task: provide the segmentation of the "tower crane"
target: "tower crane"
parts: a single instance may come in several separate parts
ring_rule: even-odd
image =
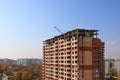
[[[62,32],[55,26],[54,28],[59,32],[62,34]]]

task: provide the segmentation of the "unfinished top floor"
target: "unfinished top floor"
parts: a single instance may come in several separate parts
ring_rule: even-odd
[[[75,37],[75,38],[82,37],[86,37],[97,38],[98,32],[98,30],[94,30],[82,29],[74,29],[76,30],[72,30],[62,34],[54,37],[50,39],[44,41],[45,44],[53,42],[59,39],[69,39]]]

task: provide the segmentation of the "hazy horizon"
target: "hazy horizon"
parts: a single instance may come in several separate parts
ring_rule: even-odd
[[[120,57],[119,51],[120,52],[119,46],[120,48],[120,36],[119,38],[120,30],[120,7],[120,1],[118,0],[115,1],[111,0],[98,0],[100,1],[94,0],[66,0],[51,0],[53,1],[45,0],[1,0],[0,3],[0,54],[0,58],[8,58],[12,59],[23,58],[38,58],[42,59],[42,51],[43,41],[47,39],[48,39],[61,34],[55,29],[54,30],[54,26],[58,27],[62,32],[66,32],[73,29],[79,28],[100,30],[99,33],[98,37],[102,39],[101,40],[105,42],[105,57]]]

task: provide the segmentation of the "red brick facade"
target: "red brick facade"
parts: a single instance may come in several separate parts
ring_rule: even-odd
[[[42,76],[43,80],[103,80],[104,76],[104,43],[98,38],[97,37],[97,30],[91,30],[79,29],[75,29],[77,30],[70,31],[59,36],[57,36],[53,38],[49,39],[45,41],[44,40],[43,53],[43,66],[42,70],[43,72]]]

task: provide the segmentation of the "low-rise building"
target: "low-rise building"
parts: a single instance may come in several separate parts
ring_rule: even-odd
[[[118,74],[120,71],[120,58],[115,59],[113,58],[108,58],[106,59],[105,60],[105,73],[106,75],[111,68],[112,68],[116,70]]]
[[[17,65],[27,66],[32,65],[38,64],[42,62],[42,59],[32,59],[20,58],[22,59],[17,59]]]

